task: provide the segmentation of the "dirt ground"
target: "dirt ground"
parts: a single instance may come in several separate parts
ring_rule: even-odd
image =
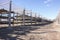
[[[57,31],[51,27],[53,25],[49,24],[47,25],[39,25],[35,26],[37,25],[29,26],[23,26],[11,27],[11,29],[7,28],[9,27],[4,27],[0,28],[0,40],[60,40],[60,32]]]

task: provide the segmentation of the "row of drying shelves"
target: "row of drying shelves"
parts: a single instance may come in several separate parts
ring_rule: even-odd
[[[33,26],[39,24],[44,24],[40,22],[35,22],[37,23],[32,23],[33,24],[31,25],[31,23],[26,23],[24,24],[27,26]],[[21,26],[25,25],[22,23],[18,23],[20,24],[11,24],[11,27]],[[0,24],[0,27],[9,27],[9,25],[7,24]],[[46,22],[45,21],[45,23],[46,23]]]
[[[16,24],[23,23],[23,21],[15,21],[11,21],[11,24]],[[8,24],[10,22],[8,21],[0,21],[0,24]],[[26,23],[31,23],[31,21],[24,21]],[[32,21],[32,23],[35,23],[35,21]]]
[[[17,21],[15,20],[20,21],[27,20],[31,20],[34,21],[38,19],[32,18],[25,17],[24,19],[21,17],[17,18],[15,17],[11,17],[11,20],[13,20]],[[8,21],[10,19],[7,17],[0,17],[0,21]]]
[[[23,17],[15,17],[11,17],[11,19],[23,19]],[[1,19],[8,19],[10,17],[4,16],[0,16]],[[32,17],[24,17],[26,19],[32,19],[30,18],[35,19],[37,18]]]

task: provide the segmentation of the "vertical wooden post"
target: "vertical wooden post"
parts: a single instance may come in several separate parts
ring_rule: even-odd
[[[11,9],[12,1],[10,1],[9,12],[8,16],[9,18],[8,17],[9,21],[9,28],[11,28]]]
[[[14,17],[15,13],[13,13],[13,27],[14,25],[14,19],[15,15]]]
[[[38,21],[40,18],[40,14],[38,17],[39,18]],[[40,24],[40,21],[37,23]]]
[[[37,18],[36,16],[36,12],[35,14],[35,18]],[[35,20],[35,25],[36,23],[36,19]]]
[[[25,8],[23,11],[23,26],[25,26]]]
[[[18,17],[19,17],[17,12],[17,26],[18,26],[18,22],[19,18]]]
[[[31,27],[32,25],[32,11],[31,13]]]
[[[1,23],[1,19],[0,17],[0,21]],[[0,15],[1,17],[1,13]]]

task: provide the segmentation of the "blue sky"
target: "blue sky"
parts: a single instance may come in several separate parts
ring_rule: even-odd
[[[20,7],[25,8],[29,10],[33,10],[32,11],[37,13],[37,15],[40,15],[49,19],[55,19],[58,14],[58,13],[60,9],[60,0],[12,0],[14,4],[18,5]],[[3,1],[6,2],[9,0],[1,0],[0,3]]]

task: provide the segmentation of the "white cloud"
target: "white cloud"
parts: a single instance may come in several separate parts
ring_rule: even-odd
[[[48,1],[44,1],[45,5],[47,2]]]
[[[48,3],[51,2],[51,0],[47,0],[43,2],[46,4]]]
[[[44,3],[48,8],[50,5],[49,3],[53,0],[45,0]]]

